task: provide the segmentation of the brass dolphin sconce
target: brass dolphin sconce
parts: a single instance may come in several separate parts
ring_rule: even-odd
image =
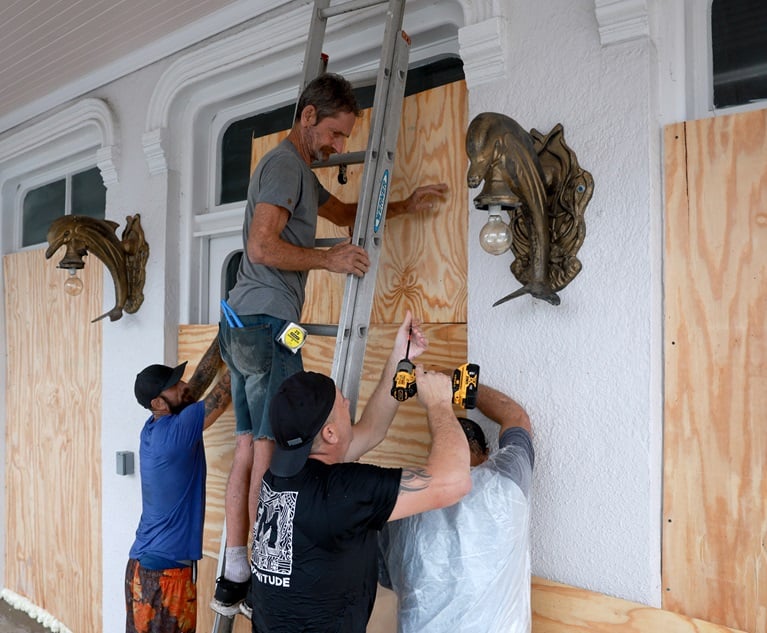
[[[510,247],[515,257],[510,267],[513,275],[524,286],[495,302],[493,307],[526,293],[557,306],[561,301],[557,293],[573,280],[583,267],[576,255],[585,238],[584,211],[592,196],[594,183],[591,174],[580,167],[575,154],[565,143],[562,124],[557,124],[546,136],[533,129],[529,134],[514,120],[502,114],[486,112],[476,116],[469,125],[466,137],[466,151],[470,162],[467,178],[468,187],[475,188],[484,180],[484,186],[474,201],[476,209],[490,210],[491,220],[482,231],[484,240],[491,231],[490,240],[483,242],[483,247],[497,255]],[[509,226],[498,224],[501,210],[507,211],[510,218]]]
[[[56,267],[74,271],[84,268],[85,264],[83,257],[91,252],[103,262],[111,274],[114,282],[116,303],[113,309],[92,320],[95,322],[107,316],[113,321],[120,319],[124,311],[130,313],[135,313],[144,301],[143,290],[145,279],[145,269],[149,251],[140,222],[140,214],[126,217],[126,225],[120,241],[116,235],[117,223],[112,221],[97,219],[86,216],[70,215],[62,216],[51,223],[47,234],[48,248],[45,254],[47,260],[62,246],[66,245],[66,253]]]

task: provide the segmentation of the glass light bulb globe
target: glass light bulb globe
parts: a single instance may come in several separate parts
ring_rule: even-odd
[[[491,213],[487,222],[481,230],[479,235],[480,243],[483,249],[490,254],[499,255],[507,251],[510,247],[512,240],[511,230],[508,224],[503,221],[499,215]]]
[[[64,283],[64,290],[68,295],[73,296],[78,296],[82,292],[83,288],[83,283],[81,279],[76,276],[76,271],[73,269],[70,270],[70,275]]]

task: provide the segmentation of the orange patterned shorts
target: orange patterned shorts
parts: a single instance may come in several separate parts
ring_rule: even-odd
[[[126,622],[126,633],[195,633],[196,629],[197,601],[196,586],[192,579],[192,567],[187,567],[179,569],[151,570],[143,568],[136,559],[129,559],[125,576]]]

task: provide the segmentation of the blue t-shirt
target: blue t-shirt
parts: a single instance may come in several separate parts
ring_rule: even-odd
[[[206,463],[203,440],[204,401],[187,406],[179,415],[166,415],[156,420],[152,417],[147,420],[141,433],[139,454],[142,496],[142,513],[136,533],[136,539],[130,551],[130,558],[140,559],[144,556],[160,557],[171,560],[199,560],[202,556],[202,542],[205,501]]]

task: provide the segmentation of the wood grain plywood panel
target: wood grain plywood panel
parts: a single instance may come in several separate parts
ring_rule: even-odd
[[[102,313],[102,289],[103,265],[93,257],[79,274],[86,288],[79,297],[69,297],[61,289],[68,273],[55,267],[58,259],[45,260],[43,249],[9,255],[4,258],[7,358],[6,424],[6,545],[5,586],[44,608],[73,631],[97,631],[101,629],[101,583],[102,579],[101,532],[101,324],[91,324],[93,316]]]
[[[764,542],[767,531],[767,480],[763,475],[767,462],[767,388],[767,178],[767,110],[674,125],[665,130],[666,162],[665,328],[664,339],[665,373],[663,583],[664,608],[748,631],[767,632],[767,564]]]
[[[400,216],[386,222],[377,278],[376,295],[371,316],[371,323],[395,323],[402,320],[408,308],[430,323],[461,323],[467,320],[468,217],[466,175],[467,161],[464,147],[468,113],[465,82],[459,81],[408,97],[404,101],[389,201],[406,198],[418,185],[445,182],[449,187],[449,196],[434,211],[413,217]],[[346,276],[315,270],[309,276],[305,306],[301,321],[307,323],[337,323],[340,316]],[[333,195],[346,202],[357,202],[359,195],[363,165],[350,165],[347,172],[348,183],[342,186],[337,183],[337,167],[317,170],[318,178]],[[347,152],[366,149],[372,109],[366,109],[356,124],[346,147]],[[252,140],[251,167],[287,134],[282,132]],[[317,237],[349,237],[349,231],[319,218]]]
[[[532,633],[662,633],[739,633],[737,630],[679,614],[616,598],[584,589],[554,582],[533,576],[531,597],[532,615]]]
[[[531,585],[532,633],[742,633],[735,629],[602,594],[576,587],[558,583],[534,576]],[[395,593],[379,587],[376,605],[367,628],[367,633],[397,633],[396,617],[397,602]]]

